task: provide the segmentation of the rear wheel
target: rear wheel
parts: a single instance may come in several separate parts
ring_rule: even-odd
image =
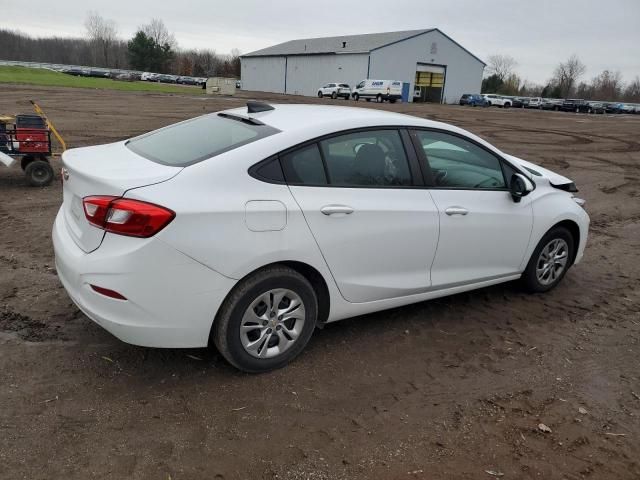
[[[298,272],[287,267],[275,265],[259,271],[241,282],[225,301],[214,323],[211,336],[214,343],[222,355],[233,365],[242,371],[254,373],[263,372],[283,367],[299,354],[307,344],[315,328],[318,308],[316,295],[309,281]]]
[[[383,101],[382,95],[380,94],[379,93],[376,97],[377,104],[378,103],[382,103]]]
[[[318,98],[322,98],[323,97],[323,93],[320,91],[318,91],[318,95],[317,93]]]
[[[48,161],[44,160],[33,160],[26,165],[25,172],[30,185],[36,187],[41,187],[48,186],[52,181],[54,177],[54,171]]]
[[[555,227],[545,234],[534,251],[526,268],[522,276],[522,281],[526,289],[532,292],[545,292],[554,288],[562,279],[571,265],[575,246],[573,238],[570,232],[565,227]]]

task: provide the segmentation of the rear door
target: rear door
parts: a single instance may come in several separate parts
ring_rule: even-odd
[[[519,273],[521,264],[530,239],[533,222],[533,215],[530,197],[523,197],[519,203],[514,202],[507,187],[507,180],[516,171],[494,154],[468,139],[448,133],[428,130],[419,130],[412,133],[417,149],[433,182],[430,192],[439,212],[440,224],[440,236],[437,253],[431,269],[431,276],[434,289],[492,279]]]
[[[434,257],[438,238],[438,211],[427,190],[414,186],[419,177],[414,151],[405,151],[400,132],[395,129],[377,129],[341,134],[303,147],[281,156],[283,167],[292,193],[299,205],[344,298],[351,302],[367,302],[425,292],[431,284],[429,270]],[[413,155],[411,164],[408,155]]]

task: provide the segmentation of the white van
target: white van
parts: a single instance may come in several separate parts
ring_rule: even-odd
[[[383,102],[385,99],[392,103],[402,98],[402,82],[393,80],[377,80],[367,79],[362,81],[356,86],[352,92],[352,98],[357,101],[362,97],[368,101],[375,98],[377,102]]]

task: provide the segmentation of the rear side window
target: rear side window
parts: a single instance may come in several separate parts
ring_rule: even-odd
[[[407,186],[413,185],[408,162],[398,130],[377,130],[352,133],[329,138],[320,142],[321,149],[325,160],[331,186],[355,186],[378,187]]]
[[[132,139],[127,142],[126,146],[135,153],[152,161],[166,165],[184,167],[215,156],[261,139],[279,132],[279,130],[263,124],[253,124],[248,121],[238,118],[223,117],[218,115],[206,115],[157,130]]]
[[[327,185],[327,180],[322,159],[316,143],[290,153],[281,156],[282,165],[288,182],[293,184],[312,185]]]

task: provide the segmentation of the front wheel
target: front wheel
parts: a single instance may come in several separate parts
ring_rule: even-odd
[[[383,98],[381,94],[378,94],[376,97],[376,101],[377,103],[381,103],[383,102]]]
[[[331,98],[335,100],[337,97],[337,93],[334,91],[333,93],[332,91]]]
[[[318,91],[318,95],[317,93],[318,98],[323,98],[323,93],[320,91]]]
[[[259,271],[239,283],[225,301],[216,318],[211,334],[213,342],[227,361],[242,371],[253,373],[264,372],[283,367],[297,356],[305,347],[312,335],[315,328],[318,308],[316,295],[312,286],[306,278],[296,271],[285,266],[276,265]]]
[[[353,96],[352,94],[354,101],[358,101],[359,99],[359,94],[357,93],[353,93]]]
[[[570,267],[573,259],[574,247],[575,249],[573,237],[567,229],[563,227],[555,227],[545,234],[534,251],[524,272],[521,279],[526,289],[531,292],[545,292],[550,290],[558,285]]]

